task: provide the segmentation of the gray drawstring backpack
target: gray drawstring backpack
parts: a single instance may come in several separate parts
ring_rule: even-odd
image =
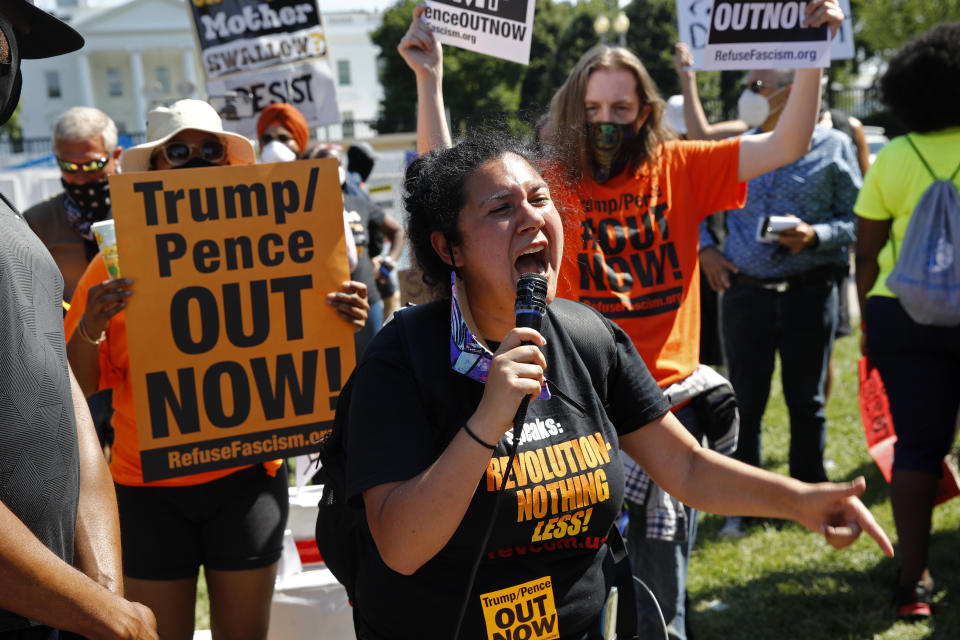
[[[898,255],[891,228],[891,242],[894,251],[895,265],[886,282],[888,288],[897,295],[908,315],[919,324],[956,327],[960,322],[960,197],[953,181],[960,169],[960,164],[947,180],[938,179],[908,134],[907,139],[934,181],[924,192],[913,211]]]

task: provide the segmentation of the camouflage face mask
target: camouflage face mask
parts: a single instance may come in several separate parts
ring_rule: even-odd
[[[633,148],[633,144],[637,137],[633,124],[618,124],[610,122],[587,123],[587,140],[593,162],[593,177],[598,183],[602,183],[623,172],[628,165]]]

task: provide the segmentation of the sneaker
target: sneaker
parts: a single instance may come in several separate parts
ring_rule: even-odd
[[[895,592],[895,604],[898,618],[904,620],[918,620],[929,619],[932,614],[930,603],[934,585],[931,577],[928,583],[921,580],[912,586],[897,586]]]
[[[718,533],[718,537],[725,538],[736,539],[744,536],[746,532],[743,518],[738,516],[731,516],[726,518],[724,525]]]

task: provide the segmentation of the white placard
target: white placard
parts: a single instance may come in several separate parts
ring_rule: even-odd
[[[305,117],[309,126],[314,127],[338,123],[340,116],[336,100],[333,74],[325,57],[309,62],[271,67],[260,71],[238,74],[224,78],[207,81],[208,90],[211,95],[227,95],[233,92],[245,91],[252,97],[253,115],[237,120],[223,119],[224,129],[252,138],[256,138],[256,124],[260,114],[265,107],[274,102],[288,102],[301,111]]]
[[[751,0],[714,0],[706,46],[704,50],[703,69],[717,70],[824,67],[829,65],[829,36],[826,25],[814,28],[803,27],[807,2],[803,0],[775,0],[771,2],[755,2]]]
[[[422,17],[430,24],[440,43],[527,65],[529,61],[535,8],[535,0],[426,0],[427,8]]]
[[[221,76],[327,56],[327,48],[320,11],[317,0],[187,0],[186,5],[192,23],[205,76],[208,81]]]
[[[704,48],[706,44],[713,4],[713,0],[677,0],[678,29],[680,41],[685,43],[690,49],[694,59],[693,69],[702,69]],[[849,0],[839,0],[840,5],[846,17],[838,33],[830,44],[830,59],[850,59],[854,57],[854,43],[852,25],[852,14]]]

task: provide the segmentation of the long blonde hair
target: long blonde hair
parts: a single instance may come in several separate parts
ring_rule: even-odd
[[[552,154],[559,160],[568,177],[577,181],[590,172],[586,127],[585,94],[590,75],[597,70],[625,70],[631,72],[636,80],[636,89],[642,113],[645,104],[650,106],[649,115],[640,130],[628,170],[634,170],[650,158],[655,156],[661,143],[676,136],[663,122],[663,115],[666,105],[655,83],[639,59],[626,48],[598,45],[585,53],[573,68],[565,82],[552,98],[548,126]]]

